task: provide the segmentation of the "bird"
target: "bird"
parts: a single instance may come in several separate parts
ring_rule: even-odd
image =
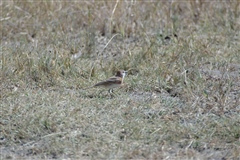
[[[113,93],[113,88],[117,88],[123,86],[123,81],[127,73],[127,71],[122,70],[118,70],[120,71],[117,71],[115,76],[111,77],[106,80],[99,82],[90,87],[84,89],[87,89],[97,87],[102,87],[110,90],[107,91],[111,94]]]

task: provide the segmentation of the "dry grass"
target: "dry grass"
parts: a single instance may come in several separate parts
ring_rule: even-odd
[[[2,159],[52,159],[56,158],[91,159],[234,159],[240,158],[240,62],[240,17],[240,2],[237,0],[229,2],[211,2],[197,1],[179,2],[161,1],[157,2],[115,1],[86,2],[48,1],[1,1],[1,42],[0,77],[1,81],[0,88],[1,109],[0,124],[0,153]],[[118,96],[111,98],[106,93],[100,94],[101,89],[82,89],[113,74],[118,69],[130,70],[123,87],[115,91]]]

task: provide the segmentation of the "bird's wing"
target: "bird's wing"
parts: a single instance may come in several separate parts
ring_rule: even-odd
[[[121,83],[122,79],[117,77],[112,77],[107,80],[106,81],[106,82],[110,82]]]
[[[94,85],[94,86],[107,85],[113,83],[117,84],[121,84],[122,82],[121,78],[113,77],[111,78],[108,79],[108,80],[100,82]]]

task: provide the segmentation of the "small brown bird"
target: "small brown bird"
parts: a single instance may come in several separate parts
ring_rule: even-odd
[[[104,81],[99,82],[92,86],[87,88],[86,89],[94,87],[102,87],[108,89],[109,89],[109,93],[112,93],[113,89],[114,88],[121,87],[123,84],[124,77],[126,76],[127,72],[128,71],[121,70],[119,71],[117,71],[116,75],[114,77],[110,77],[110,78]]]

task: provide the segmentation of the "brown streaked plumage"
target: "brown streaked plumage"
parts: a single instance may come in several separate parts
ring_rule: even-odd
[[[123,81],[125,76],[127,72],[128,71],[126,71],[120,70],[122,71],[117,71],[116,75],[115,76],[108,79],[104,81],[102,81],[88,88],[97,87],[101,87],[108,88],[110,93],[112,93],[113,88],[115,88],[119,87],[123,85]]]

